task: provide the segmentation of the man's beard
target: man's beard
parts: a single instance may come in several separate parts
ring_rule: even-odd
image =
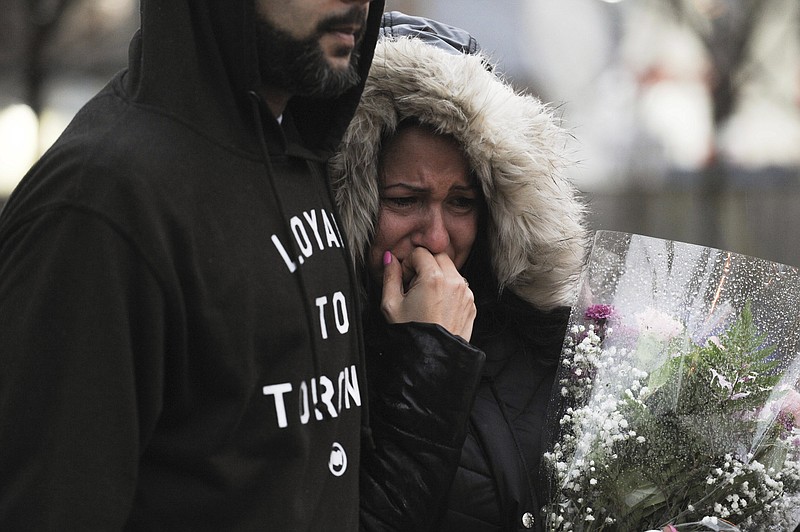
[[[350,53],[350,64],[344,69],[335,69],[329,65],[319,43],[320,38],[328,28],[341,24],[356,22],[363,22],[363,12],[353,9],[347,15],[322,21],[311,36],[300,41],[263,18],[258,19],[256,29],[260,72],[262,83],[285,90],[293,95],[322,98],[335,98],[361,81],[357,69],[359,57],[359,47],[363,34],[363,29],[356,37],[355,47],[352,51],[348,49],[340,50],[342,55]]]

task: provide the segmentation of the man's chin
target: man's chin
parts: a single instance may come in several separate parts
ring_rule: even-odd
[[[352,67],[351,60],[350,56],[348,55],[344,57],[339,56],[331,57],[326,57],[326,62],[331,72],[335,74],[340,74],[345,72]]]

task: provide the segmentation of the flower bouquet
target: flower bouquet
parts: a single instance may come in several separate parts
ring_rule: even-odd
[[[797,391],[800,370],[800,276],[796,268],[710,248],[630,234],[600,231],[596,237],[577,301],[572,311],[550,411],[551,445],[542,462],[551,490],[544,516],[547,531],[760,530],[792,531],[800,522],[800,414],[800,395]]]

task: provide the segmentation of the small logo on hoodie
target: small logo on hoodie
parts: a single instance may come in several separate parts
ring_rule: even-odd
[[[333,475],[338,477],[343,475],[347,468],[347,456],[343,447],[337,442],[333,442],[328,465],[330,471]]]

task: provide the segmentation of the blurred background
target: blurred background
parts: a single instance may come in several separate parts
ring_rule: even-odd
[[[470,30],[499,66],[499,71],[519,90],[530,91],[555,108],[573,137],[569,149],[575,164],[570,175],[589,203],[592,229],[619,230],[711,246],[800,266],[800,0],[388,0],[386,9],[427,16]],[[0,204],[35,160],[54,141],[80,106],[126,64],[128,41],[138,25],[138,0],[0,0],[0,173]]]

